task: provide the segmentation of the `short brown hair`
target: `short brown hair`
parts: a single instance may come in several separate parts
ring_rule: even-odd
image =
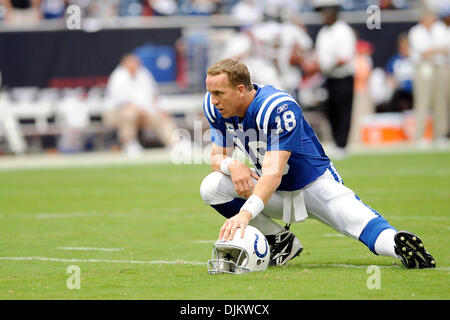
[[[228,79],[231,85],[235,87],[241,84],[245,86],[247,90],[252,90],[253,88],[251,81],[249,70],[245,64],[236,59],[227,58],[229,59],[223,59],[217,62],[213,65],[207,70],[207,74],[213,76],[221,74],[227,74]]]

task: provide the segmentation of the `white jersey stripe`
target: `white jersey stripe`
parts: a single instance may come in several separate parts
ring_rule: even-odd
[[[287,93],[283,92],[279,92],[275,93],[266,98],[259,110],[256,118],[256,122],[259,130],[261,130],[261,120],[262,114],[263,112],[270,100],[277,96],[284,95],[288,96],[287,95]]]
[[[211,115],[209,109],[208,103],[210,99],[208,99],[209,93],[207,93],[205,94],[204,103],[204,107],[203,107],[205,115],[209,120],[212,124],[214,121],[214,120]]]
[[[264,118],[263,129],[266,135],[268,132],[268,123],[272,112],[278,104],[279,104],[283,102],[291,101],[295,103],[296,105],[296,102],[292,97],[288,96],[284,96],[274,101],[267,109],[267,111]]]

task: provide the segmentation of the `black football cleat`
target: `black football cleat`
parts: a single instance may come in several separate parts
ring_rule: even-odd
[[[270,247],[270,257],[269,266],[283,266],[289,261],[298,256],[303,250],[303,248],[299,240],[289,229],[289,225],[286,225],[284,230],[274,235],[270,235],[266,236]]]
[[[418,236],[410,232],[406,231],[398,231],[394,237],[395,245],[395,250],[396,254],[400,257],[401,261],[406,268],[417,268],[421,269],[426,268],[436,268],[436,262],[431,254],[426,251],[424,247],[423,243]]]

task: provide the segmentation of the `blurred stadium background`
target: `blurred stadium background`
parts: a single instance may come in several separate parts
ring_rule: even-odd
[[[0,299],[262,299],[438,299],[449,299],[449,277],[448,234],[449,146],[447,142],[418,144],[414,141],[415,113],[411,104],[396,103],[394,98],[401,81],[412,81],[411,61],[406,59],[398,75],[391,60],[399,54],[398,40],[417,24],[426,7],[440,19],[447,14],[444,0],[340,0],[341,18],[349,23],[357,35],[354,113],[349,147],[351,156],[335,163],[350,188],[397,226],[420,233],[438,262],[437,270],[403,270],[398,262],[371,254],[363,245],[340,235],[314,220],[292,226],[305,245],[304,254],[285,268],[271,268],[265,273],[230,279],[210,277],[206,271],[206,263],[223,218],[202,202],[199,195],[200,182],[211,170],[205,162],[208,152],[207,122],[202,111],[207,66],[224,57],[238,57],[248,63],[255,82],[274,84],[290,92],[296,97],[327,151],[333,151],[333,142],[324,107],[327,95],[323,75],[317,70],[315,42],[323,21],[315,8],[316,0],[0,0],[0,242]],[[117,131],[107,125],[105,116],[111,107],[107,89],[111,75],[127,53],[136,54],[156,81],[160,108],[165,111],[181,133],[190,133],[192,141],[178,150],[165,147],[152,125],[140,130],[138,139],[144,150],[138,155],[123,152]],[[369,264],[382,266],[382,290],[368,290],[366,268]],[[67,264],[81,265],[81,290],[72,290],[67,285]],[[433,141],[433,121],[430,115],[424,135],[427,142]],[[173,165],[190,161],[198,165]],[[217,279],[221,279],[221,290],[217,290]],[[380,19],[377,24],[376,14],[379,7]]]
[[[56,153],[73,153],[98,151],[107,152],[118,150],[117,133],[104,124],[104,113],[109,107],[104,94],[108,79],[123,55],[132,52],[139,56],[157,82],[160,100],[159,107],[170,114],[178,127],[193,130],[195,120],[202,121],[202,101],[205,87],[204,82],[207,67],[219,58],[234,56],[246,60],[253,74],[255,82],[268,82],[291,92],[299,101],[322,142],[326,145],[332,143],[328,123],[322,112],[327,93],[323,86],[324,78],[314,67],[314,40],[323,23],[319,13],[314,10],[317,0],[157,0],[114,0],[108,1],[72,0],[4,1],[0,4],[0,155]],[[425,7],[435,11],[438,18],[442,17],[445,1],[417,0],[342,0],[340,17],[349,23],[355,31],[358,37],[355,82],[355,89],[365,97],[366,111],[358,113],[358,103],[355,99],[350,147],[410,146],[414,129],[414,112],[411,105],[392,105],[391,101],[396,88],[395,78],[388,66],[391,58],[398,54],[398,38],[417,24]],[[151,127],[139,131],[139,140],[146,150],[162,145]],[[380,9],[381,24],[374,28],[369,26],[369,5]],[[426,138],[432,139],[432,119],[427,123]],[[412,73],[407,66],[402,77],[411,77]],[[313,44],[301,47],[309,37]]]

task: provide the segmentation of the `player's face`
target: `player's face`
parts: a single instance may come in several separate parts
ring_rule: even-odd
[[[234,87],[229,83],[228,76],[225,74],[220,74],[218,75],[208,75],[206,79],[206,85],[207,91],[211,93],[211,101],[216,107],[223,117],[226,118],[237,115],[241,116],[241,111],[242,89],[240,86]]]

